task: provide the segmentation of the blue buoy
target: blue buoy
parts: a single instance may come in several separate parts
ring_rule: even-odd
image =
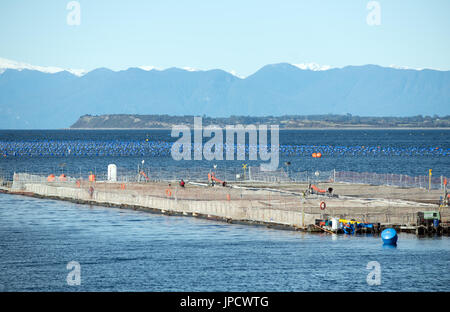
[[[389,229],[385,229],[381,234],[381,237],[384,244],[387,245],[396,245],[398,238],[396,231],[392,228],[387,228]]]
[[[354,234],[354,230],[355,230],[354,226],[351,224],[345,224],[343,227],[344,233],[346,234],[350,234],[350,235]]]
[[[439,220],[438,219],[434,219],[433,221],[433,225],[435,228],[439,227]]]

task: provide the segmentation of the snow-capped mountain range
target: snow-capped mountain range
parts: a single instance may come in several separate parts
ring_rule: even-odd
[[[20,62],[3,58],[0,58],[0,74],[4,72],[7,69],[21,70],[25,69],[30,70],[34,70],[46,73],[56,73],[66,71],[80,77],[84,75],[90,71],[82,69],[66,69],[58,67],[50,66],[42,66],[27,64],[29,63]],[[319,71],[328,70],[334,68],[328,65],[322,65],[315,63],[301,63],[299,64],[292,64],[300,69],[305,70]],[[155,70],[159,71],[164,70],[155,66],[147,65],[142,66],[137,66],[137,68],[147,71]],[[204,71],[202,70],[190,67],[182,67],[181,69],[192,72],[199,71]],[[234,76],[244,79],[245,76],[238,74],[235,70],[227,71]]]
[[[38,71],[46,73],[56,73],[66,71],[79,77],[84,75],[90,71],[82,69],[66,69],[58,67],[50,66],[42,66],[27,64],[29,63],[20,62],[3,58],[0,57],[0,74],[4,72],[7,69],[21,70],[25,69]],[[332,69],[337,68],[329,65],[322,65],[312,62],[310,63],[306,63],[290,64],[296,67],[303,70],[320,71],[324,71]],[[135,67],[147,71],[155,70],[160,71],[164,69],[149,65],[144,65]],[[388,66],[389,68],[402,69],[418,70],[422,70],[425,68],[414,68],[405,66],[395,65],[393,64]],[[227,71],[227,72],[239,78],[243,79],[247,78],[244,76],[239,74],[234,70]],[[181,69],[192,72],[199,71],[203,71],[203,70],[190,67],[182,67]]]
[[[24,69],[38,71],[46,73],[56,73],[66,71],[79,77],[83,76],[89,72],[88,70],[80,69],[67,69],[51,66],[42,66],[27,64],[29,63],[20,62],[3,58],[0,57],[0,74],[4,72],[7,69],[14,69],[20,71]],[[339,68],[328,65],[322,65],[312,62],[311,63],[307,63],[289,64],[302,70],[319,71],[324,71],[329,70],[335,68]],[[150,71],[154,70],[159,71],[165,70],[164,69],[149,65],[144,65],[135,67],[146,71]],[[390,68],[401,69],[418,70],[422,70],[425,68],[414,68],[405,66],[401,66],[392,64],[387,67]],[[181,69],[189,72],[204,71],[204,70],[194,68],[190,67],[182,67]],[[226,71],[236,77],[244,79],[247,77],[237,73],[235,70]]]
[[[3,73],[7,69],[12,69],[21,71],[25,69],[30,70],[34,70],[46,73],[56,73],[64,71],[67,71],[77,76],[81,76],[87,73],[87,70],[77,69],[64,69],[52,66],[48,67],[32,65],[3,58],[0,58],[0,73]]]
[[[0,129],[16,128],[62,128],[70,126],[82,115],[129,114],[207,115],[213,117],[226,117],[232,115],[265,116],[331,114],[352,114],[362,116],[381,116],[450,115],[450,71],[404,69],[397,66],[382,67],[377,65],[348,66],[340,68],[309,63],[295,65],[284,63],[266,65],[247,77],[241,77],[236,73],[218,69],[204,70],[189,68],[178,68],[158,69],[152,66],[140,66],[117,71],[101,68],[90,71],[78,70],[67,70],[56,67],[35,66],[0,58]]]

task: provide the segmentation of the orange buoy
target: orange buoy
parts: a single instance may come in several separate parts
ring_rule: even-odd
[[[316,153],[316,157],[319,158],[321,158],[322,154],[319,152],[320,153]]]
[[[47,178],[48,182],[52,182],[55,181],[55,175],[54,174],[50,174]]]
[[[315,154],[314,152],[312,155],[313,158],[316,158],[317,156],[316,152]]]

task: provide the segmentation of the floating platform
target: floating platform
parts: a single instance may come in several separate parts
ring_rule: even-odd
[[[357,196],[353,195],[355,188],[364,189],[361,185],[356,186],[347,184],[343,185],[338,183],[330,184],[339,196],[305,195],[303,191],[307,188],[307,184],[285,184],[265,186],[260,184],[254,185],[250,183],[242,184],[227,183],[226,187],[217,185],[214,187],[188,180],[185,187],[180,187],[177,182],[153,182],[135,183],[78,180],[67,176],[67,181],[47,181],[47,177],[15,173],[11,187],[3,187],[2,190],[12,194],[71,201],[77,203],[143,210],[168,215],[190,216],[222,221],[230,223],[241,223],[267,226],[274,228],[319,232],[340,233],[340,229],[320,225],[316,226],[316,219],[325,220],[336,218],[367,225],[355,227],[354,234],[378,233],[387,226],[393,227],[398,231],[402,231],[401,226],[408,226],[407,231],[413,231],[412,227],[418,211],[441,209],[441,215],[444,222],[440,224],[443,230],[450,214],[448,207],[441,208],[436,204],[416,201],[410,196],[409,200],[402,199],[409,190],[394,190],[402,195],[394,198],[385,190],[378,195],[382,196],[388,194],[388,198]],[[373,194],[373,189],[368,185],[366,192]],[[351,196],[345,190],[350,190]]]

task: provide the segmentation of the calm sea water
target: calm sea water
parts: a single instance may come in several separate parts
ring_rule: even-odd
[[[0,291],[7,291],[284,291],[450,291],[450,241],[448,237],[419,239],[415,235],[401,234],[397,248],[383,248],[380,237],[315,235],[257,227],[222,223],[186,217],[170,217],[129,210],[79,205],[63,202],[0,194]],[[449,154],[450,144],[450,130],[411,130],[383,131],[377,130],[341,131],[280,131],[281,145],[303,146],[304,150],[295,155],[288,152],[282,153],[282,161],[291,160],[293,168],[305,170],[327,170],[331,169],[413,174],[425,174],[430,167],[435,174],[450,174]],[[153,166],[186,166],[162,154],[147,151],[145,155],[100,155],[95,157],[79,155],[7,155],[0,158],[0,169],[7,172],[23,170],[41,172],[52,170],[64,161],[68,167],[89,170],[93,167],[104,168],[113,161],[119,166],[133,168],[143,158]],[[0,147],[15,145],[19,150],[23,144],[53,142],[48,149],[57,148],[66,141],[89,142],[100,145],[110,142],[137,142],[138,146],[148,138],[162,146],[167,142],[173,142],[168,131],[0,131]],[[81,264],[81,286],[68,286],[65,279],[70,271],[65,267],[72,260]],[[381,267],[381,286],[369,286],[366,280],[370,271],[366,267],[369,261],[378,261]],[[308,153],[320,145],[325,151],[322,160],[312,159]],[[208,162],[200,161],[201,166],[211,166]],[[365,150],[362,146],[372,148],[372,152]]]
[[[115,163],[119,169],[136,170],[138,164],[145,159],[146,167],[155,170],[162,168],[178,168],[205,167],[210,168],[218,162],[219,168],[241,168],[242,161],[233,160],[221,161],[174,161],[170,154],[170,144],[178,139],[171,137],[169,130],[115,130],[107,131],[59,130],[0,130],[0,170],[11,174],[15,171],[25,171],[39,173],[54,173],[62,169],[59,165],[64,164],[64,170],[68,173],[95,171],[97,174],[106,172],[108,164]],[[432,168],[435,176],[450,176],[450,130],[282,130],[280,134],[281,151],[280,156],[280,166],[284,166],[285,161],[291,162],[290,171],[326,171],[331,170],[406,174],[414,176],[428,174],[428,169]],[[324,155],[319,159],[312,158],[311,153],[319,151]],[[260,165],[259,161],[245,161],[250,165]]]
[[[170,217],[129,210],[79,205],[70,203],[0,194],[0,287],[5,291],[450,291],[450,242],[449,237],[418,239],[413,235],[400,235],[397,249],[383,248],[380,237],[315,235],[250,226],[228,224],[187,217]],[[69,261],[78,261],[81,267],[81,286],[67,286],[66,276],[70,271],[65,267]],[[378,261],[381,267],[381,286],[368,286],[366,279],[370,271],[366,267],[369,261]]]

